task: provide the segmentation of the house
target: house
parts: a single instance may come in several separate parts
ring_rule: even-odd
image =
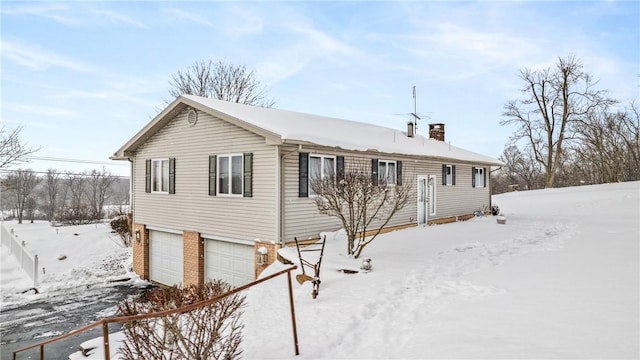
[[[112,156],[113,160],[129,160],[131,168],[132,207],[135,238],[133,242],[134,271],[143,278],[163,284],[199,284],[210,278],[221,278],[237,286],[253,280],[261,270],[275,259],[277,248],[294,239],[318,238],[320,231],[338,230],[341,226],[336,218],[318,214],[309,183],[312,178],[340,166],[349,168],[356,163],[367,163],[374,175],[389,181],[413,185],[413,200],[392,218],[388,228],[424,224],[440,220],[454,220],[490,206],[490,168],[502,165],[498,160],[453,146],[444,142],[444,124],[430,124],[430,138],[414,134],[411,125],[406,132],[369,124],[276,109],[250,106],[195,96],[185,95],[177,98]]]

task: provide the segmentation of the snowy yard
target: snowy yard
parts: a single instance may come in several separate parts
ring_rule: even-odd
[[[503,194],[493,197],[507,219],[506,225],[497,225],[495,217],[479,217],[465,222],[401,230],[379,236],[362,254],[372,259],[373,270],[369,273],[345,274],[340,269],[358,269],[361,262],[344,256],[346,245],[340,234],[329,234],[322,267],[320,293],[316,300],[311,298],[311,283],[293,283],[297,319],[300,356],[294,356],[286,277],[280,277],[246,291],[247,305],[244,316],[244,359],[427,358],[639,358],[640,228],[640,183],[634,182]],[[46,289],[57,289],[72,280],[92,282],[104,276],[98,269],[88,270],[98,257],[119,257],[122,250],[115,247],[96,249],[95,257],[82,254],[77,261],[84,261],[82,271],[56,273],[50,264],[52,274],[42,279]],[[62,243],[50,250],[52,256],[64,251],[71,259],[78,251],[90,251],[76,244],[64,249]],[[36,295],[7,295],[6,290],[3,249],[3,303],[25,300]],[[286,266],[274,263],[267,271],[274,272]],[[295,259],[294,251],[285,248],[282,253]]]

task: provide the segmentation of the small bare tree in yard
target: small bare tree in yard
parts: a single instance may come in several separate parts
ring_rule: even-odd
[[[320,213],[339,218],[346,233],[348,242],[347,247],[347,253],[358,259],[364,248],[374,240],[397,212],[405,206],[409,198],[410,186],[402,185],[403,181],[390,183],[389,178],[373,174],[366,161],[354,161],[354,166],[341,173],[322,177],[318,175],[309,182],[312,191],[317,195],[314,199]],[[373,232],[369,237],[367,232],[373,228]]]
[[[44,178],[46,185],[46,203],[47,219],[51,222],[55,220],[55,215],[56,211],[58,194],[59,188],[60,176],[56,169],[48,169],[46,173]]]
[[[520,73],[520,77],[525,84],[521,90],[524,96],[520,99],[507,102],[504,107],[503,115],[505,119],[500,122],[501,125],[515,125],[517,129],[512,136],[513,143],[523,139],[531,149],[535,160],[544,168],[545,187],[549,188],[554,187],[556,173],[560,170],[566,142],[572,140],[581,121],[595,111],[613,104],[614,100],[607,97],[606,91],[593,89],[595,83],[590,74],[584,72],[582,62],[574,56],[570,56],[563,58],[559,58],[554,67],[541,70],[524,69]]]
[[[92,170],[87,174],[86,183],[86,194],[90,208],[92,219],[97,220],[103,218],[103,209],[111,188],[114,183],[118,178],[104,169],[102,171]]]
[[[266,90],[257,79],[254,71],[248,71],[244,65],[234,65],[221,60],[214,62],[210,61],[198,61],[183,71],[178,71],[171,76],[169,93],[173,98],[184,94],[194,95],[250,105],[265,107],[272,107],[275,102],[267,97]]]
[[[113,219],[110,221],[110,225],[113,231],[117,233],[125,247],[131,247],[132,243],[132,239],[131,226],[127,213],[121,210],[117,210],[119,211],[115,211]]]
[[[242,338],[241,333],[243,326],[240,320],[246,298],[235,293],[212,304],[196,308],[188,312],[172,314],[167,316],[125,323],[123,327],[126,339],[120,349],[121,356],[125,359],[154,359],[158,360],[187,359],[191,360],[222,359],[227,360],[238,359],[242,352],[240,346]],[[143,314],[179,308],[212,298],[230,291],[232,287],[227,283],[217,279],[200,286],[191,286],[183,288],[175,287],[156,290],[139,299],[128,299],[119,305],[120,315],[125,316]]]
[[[31,196],[33,191],[40,181],[35,172],[29,169],[19,169],[8,175],[5,183],[5,190],[13,193],[14,204],[19,224],[22,223],[25,210],[27,210],[27,201]]]

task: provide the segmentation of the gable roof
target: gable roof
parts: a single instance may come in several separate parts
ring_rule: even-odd
[[[316,145],[354,151],[364,151],[416,156],[470,162],[489,165],[503,165],[503,163],[493,158],[456,147],[441,141],[427,138],[417,134],[413,137],[408,137],[405,132],[394,129],[366,123],[278,109],[253,106],[190,95],[182,95],[174,101],[114,154],[113,159],[125,159],[149,138],[163,127],[181,111],[190,106],[258,134],[274,143],[312,145]]]

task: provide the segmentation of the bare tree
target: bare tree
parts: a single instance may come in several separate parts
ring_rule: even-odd
[[[524,153],[515,145],[510,145],[505,148],[499,159],[505,163],[505,165],[502,170],[511,184],[515,184],[524,185],[523,188],[528,190],[535,189],[540,187],[540,180],[542,173],[542,168],[531,153]]]
[[[86,195],[89,201],[89,205],[91,208],[91,215],[94,220],[102,218],[104,205],[110,190],[113,184],[117,179],[117,177],[108,172],[103,167],[103,171],[91,170],[88,174],[86,181],[87,188]]]
[[[582,120],[594,111],[614,103],[613,99],[608,98],[605,90],[593,90],[594,82],[591,75],[583,71],[582,62],[574,56],[570,56],[563,58],[559,58],[554,67],[541,70],[524,69],[520,73],[520,77],[526,85],[521,89],[524,97],[518,100],[511,100],[505,104],[503,114],[506,118],[499,123],[503,125],[515,125],[517,129],[512,136],[513,143],[524,139],[531,148],[535,159],[544,168],[545,182],[545,187],[550,188],[554,186],[554,180],[563,156],[565,141],[572,139],[576,129],[575,124]]]
[[[314,199],[318,210],[323,214],[336,217],[340,220],[347,236],[347,253],[358,259],[364,248],[374,240],[397,212],[405,206],[409,198],[410,186],[406,185],[387,184],[383,181],[374,180],[368,167],[366,161],[353,161],[354,166],[346,169],[344,173],[315,179],[310,182],[310,187],[317,196]],[[373,231],[369,235],[368,231]]]
[[[55,220],[55,213],[57,205],[57,201],[58,193],[59,188],[60,176],[56,169],[48,169],[45,175],[46,190],[46,194],[47,206],[46,204],[47,217],[50,222]]]
[[[65,204],[58,215],[58,220],[75,225],[80,224],[89,223],[91,219],[91,207],[84,201],[85,195],[85,174],[77,174],[67,171],[64,180]]]
[[[29,169],[19,169],[8,175],[5,183],[6,185],[5,191],[13,192],[13,198],[15,202],[14,206],[16,210],[16,214],[18,219],[18,223],[21,224],[23,219],[24,213],[26,208],[27,200],[31,195],[35,187],[40,181],[35,172]]]
[[[256,78],[256,72],[247,70],[245,65],[234,65],[221,60],[217,62],[200,60],[194,63],[185,70],[176,72],[169,81],[170,87],[169,92],[172,97],[177,97],[184,94],[200,96],[233,102],[264,107],[272,107],[276,101],[267,98],[267,91]]]
[[[595,112],[586,118],[578,130],[579,146],[576,150],[578,160],[583,163],[584,174],[595,183],[606,183],[624,181],[640,180],[640,150],[638,141],[640,130],[639,118],[636,103],[632,103],[630,107],[624,111],[618,111],[614,112],[606,111]]]
[[[20,134],[22,130],[22,125],[12,130],[6,129],[3,123],[0,127],[0,169],[18,162],[24,161],[25,157],[39,150],[27,147],[25,144],[20,141]]]

